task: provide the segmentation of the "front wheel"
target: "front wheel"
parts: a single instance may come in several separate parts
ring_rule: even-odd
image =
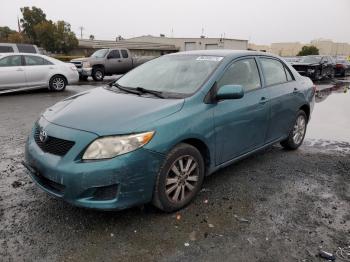
[[[60,75],[56,75],[51,78],[49,84],[49,88],[51,91],[60,92],[65,90],[67,83],[66,79],[62,76]]]
[[[92,72],[92,78],[96,81],[102,81],[104,78],[105,72],[104,74],[104,69],[99,67],[100,68],[94,68]]]
[[[307,123],[307,118],[306,113],[302,110],[300,110],[297,115],[293,128],[286,140],[281,141],[281,145],[285,148],[289,150],[294,150],[298,148],[303,142],[306,133]]]
[[[194,147],[188,144],[182,143],[175,147],[168,155],[164,163],[159,172],[156,183],[153,198],[153,204],[158,208],[166,212],[173,212],[184,207],[192,201],[200,190],[204,179],[205,167],[203,158],[200,152]]]

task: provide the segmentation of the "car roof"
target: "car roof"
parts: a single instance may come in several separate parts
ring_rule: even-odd
[[[221,49],[219,50],[201,50],[187,51],[169,54],[170,55],[191,55],[210,56],[231,57],[231,58],[243,56],[270,56],[279,58],[279,57],[273,54],[265,52],[254,51],[248,50],[235,50],[225,49]]]

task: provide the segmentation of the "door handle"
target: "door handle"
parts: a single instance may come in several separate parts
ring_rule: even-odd
[[[122,60],[118,60],[118,62],[122,62]]]
[[[25,71],[21,68],[19,68],[15,71]]]
[[[264,103],[268,102],[268,98],[264,97],[261,97],[260,101],[258,102],[261,104],[266,104]]]

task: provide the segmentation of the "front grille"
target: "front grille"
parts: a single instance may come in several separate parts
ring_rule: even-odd
[[[34,139],[37,145],[45,152],[56,155],[60,156],[64,156],[73,146],[75,143],[72,141],[62,139],[50,136],[47,137],[46,141],[42,142],[40,139],[40,128],[36,126],[34,134]]]
[[[82,68],[82,62],[70,62],[72,63],[78,68]]]

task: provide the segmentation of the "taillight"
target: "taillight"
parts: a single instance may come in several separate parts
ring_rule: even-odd
[[[336,64],[336,68],[345,68],[345,65],[343,64]]]
[[[317,90],[317,89],[316,85],[313,85],[312,88],[313,95],[315,95]]]

